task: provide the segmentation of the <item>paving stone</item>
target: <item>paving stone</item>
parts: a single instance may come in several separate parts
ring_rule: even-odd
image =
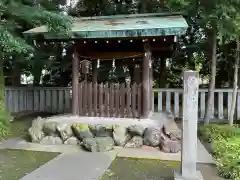
[[[83,152],[81,153],[62,154],[51,161],[50,161],[36,170],[22,178],[21,180],[99,180],[99,179],[104,173],[108,168],[116,156],[116,153],[111,152],[109,153],[93,153]]]

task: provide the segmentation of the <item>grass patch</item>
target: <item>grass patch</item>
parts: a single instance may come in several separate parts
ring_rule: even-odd
[[[148,179],[155,180],[172,180],[173,178],[173,174],[172,167],[176,168],[180,166],[179,162],[168,162],[159,160],[145,159],[125,158],[117,157],[113,162],[110,167],[105,173],[101,179],[102,180],[150,180]]]
[[[172,161],[167,161],[148,159],[127,158],[117,157],[113,162],[109,168],[101,178],[100,180],[173,180],[174,178],[173,170],[176,169],[180,168],[180,162]],[[216,166],[207,164],[203,164],[199,163],[201,164],[197,164],[197,170],[201,171],[204,179],[224,180],[222,178],[217,176]]]
[[[57,156],[59,153],[39,152],[34,151],[14,150],[10,150],[6,149],[8,150],[0,150],[0,179],[7,180],[18,180],[27,174],[31,172],[47,162]]]

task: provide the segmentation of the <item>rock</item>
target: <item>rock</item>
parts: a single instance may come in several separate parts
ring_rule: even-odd
[[[64,144],[71,145],[75,145],[79,144],[79,140],[75,137],[72,137],[68,138],[65,142],[64,140]]]
[[[170,139],[176,141],[177,140],[181,140],[182,135],[181,131],[180,131],[176,129],[172,130],[168,127],[165,125],[164,125],[162,129],[162,133]]]
[[[96,137],[97,143],[97,152],[103,152],[112,150],[114,147],[114,140],[110,137]]]
[[[181,132],[175,131],[173,131],[169,133],[169,138],[174,141],[177,141],[182,139],[182,135]]]
[[[40,117],[38,117],[32,121],[32,126],[31,127],[37,128],[41,130],[43,129],[43,126],[46,121],[47,120]]]
[[[46,135],[51,136],[55,136],[57,132],[57,124],[58,126],[57,122],[45,122],[43,126],[43,131]]]
[[[97,152],[97,142],[95,138],[91,137],[86,137],[88,138],[84,138],[82,144],[85,149],[91,152]]]
[[[57,127],[56,127],[59,134],[62,140],[64,141],[71,137],[72,135],[73,137],[73,134],[71,126],[67,124],[58,124]]]
[[[161,138],[161,131],[155,128],[151,127],[147,128],[146,127],[144,134],[144,144],[150,146],[156,147],[159,146]]]
[[[33,126],[29,128],[28,131],[29,134],[32,142],[39,142],[44,138],[44,134],[42,130],[40,130],[42,129],[36,126]]]
[[[59,137],[47,136],[43,138],[40,142],[40,144],[49,145],[59,145],[63,143],[62,139]]]
[[[145,128],[143,126],[137,125],[132,125],[127,128],[130,135],[133,136],[141,136],[142,137],[144,133]]]
[[[130,140],[128,141],[124,147],[127,148],[140,148],[143,144],[143,138],[140,136],[135,136]]]
[[[176,153],[180,151],[181,149],[181,145],[180,141],[174,141],[167,138],[161,138],[160,144],[159,148],[160,146],[160,150],[166,153]]]
[[[112,137],[113,130],[113,126],[111,125],[107,125],[95,124],[93,125],[89,125],[89,128],[95,137],[108,137],[108,136]]]
[[[112,150],[114,147],[114,142],[112,138],[110,137],[98,137],[94,138],[84,138],[83,141],[82,145],[89,151],[94,152],[103,152]]]
[[[79,140],[83,140],[85,138],[93,138],[93,135],[88,126],[88,124],[73,124],[72,127],[73,132]]]
[[[113,138],[116,146],[124,146],[129,139],[130,139],[130,135],[127,132],[127,131],[126,127],[120,126],[114,126],[113,129]]]

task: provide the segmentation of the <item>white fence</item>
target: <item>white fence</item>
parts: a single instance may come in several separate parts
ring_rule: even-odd
[[[71,106],[71,88],[65,87],[6,87],[5,90],[5,103],[7,108],[9,112],[14,113],[26,111],[38,111],[44,112],[59,113],[70,112]]]
[[[64,113],[71,112],[71,88],[67,87],[6,87],[5,92],[5,100],[6,106],[10,113],[15,113],[25,111],[40,111],[56,113]],[[152,106],[154,109],[154,111],[165,111],[172,114],[176,117],[182,117],[182,97],[183,89],[154,89],[152,100]],[[228,119],[230,113],[232,98],[232,89],[216,89],[214,99],[212,103],[211,102],[212,116],[213,118],[222,119]],[[208,89],[199,89],[199,117],[201,120],[204,116],[206,106]],[[240,119],[240,89],[238,92],[237,101],[236,112],[235,114],[237,119]]]

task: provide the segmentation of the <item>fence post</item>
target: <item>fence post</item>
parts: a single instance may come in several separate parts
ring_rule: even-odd
[[[175,171],[174,176],[175,180],[179,180],[192,179],[201,180],[203,179],[201,173],[198,171],[196,171],[197,155],[197,133],[198,111],[198,87],[199,83],[198,74],[196,71],[188,71],[184,72],[184,92],[183,115],[182,138],[182,147],[181,164],[181,168],[180,172]]]

